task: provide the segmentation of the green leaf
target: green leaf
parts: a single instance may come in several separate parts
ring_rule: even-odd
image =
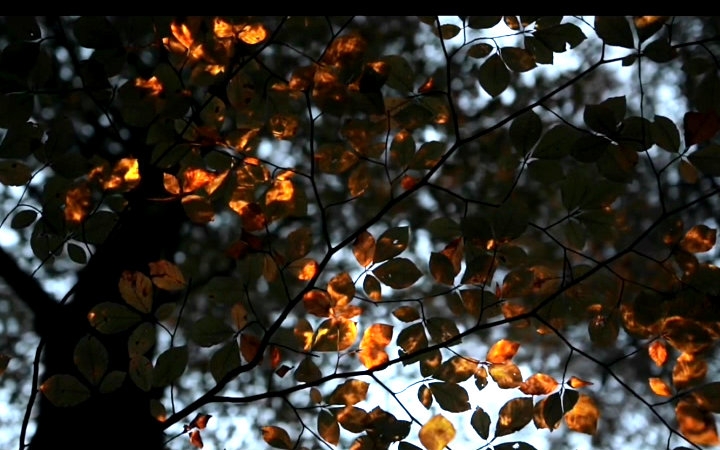
[[[489,415],[480,407],[476,407],[471,417],[471,425],[477,433],[483,440],[487,440],[489,436],[489,429],[491,422]]]
[[[514,147],[523,155],[527,155],[540,138],[542,131],[542,121],[534,111],[530,110],[517,118],[512,122],[509,128],[509,137]]]
[[[603,156],[611,142],[610,140],[602,136],[594,135],[583,135],[573,143],[570,152],[571,156],[578,161],[585,163],[591,163],[595,162]]]
[[[629,23],[626,17],[622,16],[595,16],[595,29],[598,35],[607,45],[616,46],[632,49],[634,48],[634,37]]]
[[[77,405],[89,399],[90,395],[90,390],[74,376],[66,374],[56,374],[51,376],[38,388],[52,404],[58,407],[68,407]]]
[[[121,387],[127,375],[127,373],[123,371],[119,371],[115,370],[110,372],[106,374],[101,383],[99,387],[100,393],[106,394],[113,392]]]
[[[720,145],[714,144],[710,144],[707,146],[699,149],[688,155],[688,160],[705,175],[716,177],[716,176],[720,176]]]
[[[209,368],[215,382],[219,382],[228,373],[241,365],[241,361],[239,347],[237,340],[231,340],[223,345],[211,355]]]
[[[477,70],[477,76],[481,87],[493,98],[499,96],[508,86],[510,82],[510,72],[499,54],[494,54],[487,59]]]
[[[575,142],[580,136],[580,132],[573,128],[564,124],[560,124],[549,129],[540,139],[532,155],[537,158],[544,159],[559,159],[569,154]]]
[[[169,349],[160,354],[157,359],[153,372],[153,386],[158,387],[163,387],[172,383],[182,375],[187,365],[189,356],[187,346],[177,346]]]
[[[11,228],[18,230],[25,228],[31,225],[36,219],[38,214],[37,211],[30,209],[26,209],[20,211],[14,215],[11,221]]]
[[[377,238],[373,258],[373,262],[377,263],[385,261],[401,253],[407,248],[409,240],[409,226],[402,226],[388,229]]]
[[[106,334],[111,334],[124,331],[137,324],[141,321],[141,316],[136,312],[132,310],[125,305],[111,302],[103,302],[93,307],[88,316],[89,324],[99,331]]]
[[[221,319],[210,316],[204,316],[193,324],[190,333],[190,339],[202,347],[210,347],[226,340],[233,336],[234,332],[231,326]]]
[[[137,387],[146,392],[148,392],[152,386],[153,370],[152,362],[144,356],[140,355],[135,355],[130,358],[128,373],[131,379]]]
[[[76,345],[74,351],[74,363],[83,376],[93,385],[97,385],[102,379],[107,369],[109,361],[109,357],[108,352],[104,345],[95,337],[91,335],[87,335],[80,339]]]
[[[674,122],[665,116],[655,115],[654,120],[650,128],[651,137],[660,148],[672,153],[678,153],[681,143],[680,134]]]
[[[431,382],[429,387],[435,399],[440,407],[445,411],[459,413],[470,409],[469,396],[466,390],[461,386],[455,383],[443,382]]]
[[[537,66],[535,60],[534,55],[526,49],[515,47],[501,47],[500,52],[503,60],[507,67],[511,70],[519,73],[526,72],[533,69]]]
[[[423,274],[412,261],[406,258],[395,258],[384,263],[372,271],[378,280],[384,284],[394,289],[403,289],[412,286]]]

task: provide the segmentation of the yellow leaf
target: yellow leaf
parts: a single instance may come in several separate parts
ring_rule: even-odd
[[[158,288],[170,291],[183,290],[186,285],[186,281],[179,267],[171,262],[166,260],[157,260],[159,261],[149,263],[150,273],[153,282]]]
[[[517,342],[501,339],[494,344],[489,350],[486,358],[487,362],[494,364],[502,364],[511,360],[517,352],[520,344]]]
[[[118,285],[121,296],[129,305],[141,312],[148,313],[151,311],[153,300],[152,281],[147,276],[140,272],[123,271],[120,279]]]
[[[68,189],[65,196],[65,207],[64,212],[66,221],[75,225],[79,224],[87,217],[91,204],[91,192],[86,181],[75,187]]]
[[[419,438],[423,446],[428,450],[442,450],[447,444],[453,440],[457,432],[451,422],[441,415],[435,415],[422,427],[419,433]]]
[[[489,371],[490,375],[497,384],[500,389],[511,389],[520,386],[523,380],[522,375],[518,367],[512,363],[508,363],[504,364],[494,364],[490,366]]]

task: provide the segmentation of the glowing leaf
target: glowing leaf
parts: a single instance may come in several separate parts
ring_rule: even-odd
[[[94,386],[98,385],[104,376],[108,366],[109,360],[109,355],[107,350],[100,340],[91,335],[87,335],[80,339],[76,345],[74,351],[74,363],[83,376]]]
[[[432,376],[437,379],[454,383],[458,383],[466,380],[476,373],[479,362],[473,359],[456,355],[446,361],[434,372]]]
[[[339,306],[344,306],[351,302],[356,292],[355,286],[353,280],[347,272],[342,272],[332,278],[329,282],[327,287],[328,293],[334,302],[334,305]]]
[[[419,433],[419,437],[420,441],[426,450],[441,450],[445,448],[445,446],[455,438],[456,431],[451,422],[441,415],[435,415],[423,425]]]
[[[518,342],[501,339],[494,344],[488,351],[486,361],[493,364],[502,364],[509,361],[514,357],[518,350],[520,345]]]
[[[704,359],[696,358],[692,355],[684,352],[677,360],[672,372],[672,376],[673,384],[677,390],[680,390],[698,383],[704,380],[708,371],[708,364]]]
[[[391,325],[376,323],[365,330],[360,346],[359,361],[367,368],[373,368],[386,362],[390,359],[384,349],[391,342],[393,330]]]
[[[363,230],[356,238],[352,246],[352,252],[357,261],[361,266],[366,267],[372,264],[376,246],[374,237],[367,231]]]
[[[519,368],[514,363],[506,363],[502,364],[492,364],[489,369],[489,374],[501,389],[511,389],[522,385],[523,378]]]
[[[680,430],[684,436],[696,445],[705,446],[715,446],[720,444],[720,440],[718,437],[715,419],[712,413],[699,407],[691,398],[684,398],[679,400],[675,408],[675,412]]]
[[[568,386],[569,386],[576,389],[579,388],[585,387],[593,384],[594,383],[579,378],[575,376],[572,376],[567,382]]]
[[[290,274],[296,278],[301,281],[308,281],[312,279],[316,274],[318,270],[318,265],[316,261],[311,258],[302,258],[291,262],[287,267]]]
[[[181,290],[186,287],[186,281],[179,267],[171,262],[166,260],[157,260],[159,261],[149,263],[150,273],[154,285],[161,289],[172,291]]]
[[[92,327],[103,333],[110,334],[120,332],[125,330],[133,326],[141,321],[141,315],[123,305],[110,302],[102,302],[94,307],[88,314],[88,319]]]
[[[671,397],[673,394],[672,390],[668,384],[660,378],[650,377],[648,381],[651,389],[655,394],[660,396],[667,397]]]
[[[432,392],[435,399],[440,407],[445,411],[457,413],[469,410],[470,409],[469,396],[466,390],[461,386],[455,383],[441,382],[434,382],[429,384],[429,387]]]
[[[379,301],[382,299],[382,289],[380,283],[377,278],[369,274],[366,274],[363,281],[363,289],[370,300]]]
[[[673,316],[665,319],[662,328],[662,335],[669,344],[680,351],[691,354],[697,354],[706,350],[712,346],[715,340],[713,334],[707,326],[698,321],[679,316]]]
[[[533,416],[533,403],[531,397],[523,397],[521,398],[515,398],[508,401],[501,407],[495,431],[495,436],[498,437],[510,434],[520,430],[532,420]]]
[[[129,305],[141,312],[145,313],[149,313],[152,308],[153,299],[152,282],[150,278],[140,272],[123,271],[118,284],[121,296]]]
[[[340,429],[339,424],[334,414],[327,410],[323,409],[318,413],[317,424],[318,434],[326,441],[332,445],[336,445],[339,443],[340,433]]]
[[[328,404],[342,405],[349,406],[365,400],[367,396],[367,392],[369,387],[368,383],[360,380],[350,379],[337,386],[329,396],[327,400]]]
[[[594,400],[590,397],[584,394],[580,394],[577,401],[572,409],[564,415],[564,419],[569,429],[575,431],[591,435],[595,434],[600,414],[599,410]]]
[[[403,322],[412,322],[417,320],[421,317],[417,309],[409,306],[403,306],[393,310],[392,313],[397,319]]]
[[[428,346],[428,342],[424,327],[420,322],[409,326],[401,330],[397,338],[397,345],[401,347],[406,354],[411,354]]]
[[[482,439],[487,440],[489,435],[489,429],[491,422],[489,415],[480,407],[476,407],[471,417],[471,425],[478,434]]]
[[[66,221],[76,225],[81,223],[87,216],[91,206],[91,190],[86,182],[68,189],[65,196],[65,207],[64,212]]]
[[[528,378],[520,387],[520,391],[527,395],[546,395],[552,393],[560,384],[551,376],[541,373],[537,373]]]
[[[357,337],[357,323],[343,317],[337,317],[326,320],[320,324],[315,333],[312,349],[316,351],[343,351],[349,348],[355,341]]]
[[[652,342],[648,348],[648,350],[650,357],[657,366],[660,367],[666,363],[668,358],[668,354],[666,346],[664,342],[665,341],[657,340]]]
[[[255,359],[258,352],[260,348],[261,341],[258,337],[248,333],[242,333],[240,336],[240,352],[243,358],[247,363]]]
[[[40,392],[54,405],[60,407],[64,407],[73,406],[82,403],[90,397],[90,390],[74,376],[66,374],[56,374],[49,377],[39,388]]]
[[[717,236],[717,230],[704,225],[696,225],[689,230],[679,244],[680,248],[690,253],[699,253],[709,251],[715,245]]]
[[[159,422],[164,422],[167,418],[167,411],[164,405],[157,399],[150,399],[150,413],[152,417]]]
[[[365,430],[370,421],[369,414],[363,409],[353,406],[345,406],[338,408],[331,408],[331,410],[335,415],[340,425],[347,430],[354,433],[359,433]]]

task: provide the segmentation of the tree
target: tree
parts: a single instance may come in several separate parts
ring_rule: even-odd
[[[720,273],[715,265],[720,166],[717,18],[512,16],[476,17],[5,17],[0,20],[0,177],[3,214],[0,274],[11,293],[0,299],[4,312],[3,386],[18,413],[9,425],[18,448],[174,448],[231,447],[217,432],[242,419],[252,424],[250,437],[274,448],[428,449],[456,448],[539,449],[538,437],[561,447],[582,436],[598,448],[639,439],[630,416],[646,424],[640,444],[668,448],[706,448],[720,444],[714,414],[720,413],[717,345],[720,334]]]

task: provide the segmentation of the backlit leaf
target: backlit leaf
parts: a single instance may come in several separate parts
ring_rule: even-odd
[[[282,449],[289,450],[293,448],[293,443],[288,433],[283,428],[276,426],[263,426],[261,429],[263,440],[272,447]]]
[[[312,349],[316,351],[326,352],[329,351],[336,352],[346,350],[355,343],[357,336],[357,323],[343,317],[338,317],[325,320],[320,324],[315,333]]]
[[[312,279],[317,273],[318,269],[318,264],[314,259],[310,258],[301,258],[291,262],[287,267],[290,274],[297,279],[301,281],[308,281]]]
[[[442,253],[436,252],[432,252],[430,256],[429,267],[430,272],[436,282],[443,284],[452,286],[454,283],[455,273],[455,269],[450,259]]]
[[[423,384],[419,386],[417,395],[420,402],[425,408],[429,410],[433,403],[433,397],[432,392],[426,384]]]
[[[633,34],[628,21],[624,16],[595,16],[595,29],[598,35],[607,45],[618,46],[631,49],[634,48],[634,41]]]
[[[673,394],[671,387],[663,380],[660,378],[654,377],[650,377],[648,380],[651,390],[657,395],[664,397],[671,397]]]
[[[664,320],[661,332],[668,344],[685,353],[694,354],[700,353],[709,348],[715,341],[715,339],[709,328],[700,322],[680,316],[672,316]]]
[[[380,282],[394,289],[403,289],[412,286],[423,274],[412,261],[406,258],[394,258],[384,263],[372,271]]]
[[[153,262],[149,262],[150,274],[153,284],[159,288],[169,291],[183,290],[186,286],[186,282],[181,270],[176,264],[166,260],[160,260]]]
[[[241,365],[241,361],[239,347],[236,340],[231,340],[223,345],[215,351],[210,358],[209,369],[213,379],[217,382],[221,380],[227,373]]]
[[[374,301],[380,301],[382,298],[382,292],[381,285],[378,279],[373,276],[369,274],[366,274],[363,280],[363,291],[367,294],[368,298]]]
[[[450,358],[446,361],[433,373],[433,377],[440,380],[454,383],[458,383],[466,380],[475,374],[478,368],[479,362],[476,360],[466,357],[455,355]]]
[[[708,364],[704,359],[695,357],[690,354],[684,353],[678,357],[672,372],[672,376],[673,384],[676,390],[681,390],[698,384],[704,381],[708,371]]]
[[[194,323],[190,331],[190,337],[194,342],[203,347],[209,347],[220,343],[228,339],[234,334],[234,330],[223,320],[212,316],[204,316]]]
[[[419,437],[420,441],[426,450],[441,450],[455,438],[456,432],[454,427],[450,421],[440,414],[434,416],[425,423],[419,432]]]
[[[331,408],[330,411],[334,413],[340,425],[347,430],[354,433],[359,433],[365,430],[370,421],[370,417],[366,411],[360,408],[353,406],[346,406],[337,408]]]
[[[648,352],[650,357],[657,366],[660,367],[666,363],[668,358],[668,354],[666,346],[664,342],[665,341],[657,340],[651,343],[648,348]]]
[[[495,431],[495,436],[498,437],[510,434],[520,430],[528,424],[533,419],[533,404],[531,396],[512,399],[506,402],[500,409]]]
[[[309,356],[302,359],[298,365],[294,373],[294,377],[297,381],[302,382],[309,383],[317,380],[321,378],[322,374],[320,370],[311,357]]]
[[[699,253],[708,251],[712,249],[716,242],[717,234],[717,230],[702,224],[694,226],[690,229],[679,243],[680,248],[690,253]]]
[[[153,366],[151,361],[143,355],[136,355],[130,358],[128,373],[130,378],[137,387],[146,392],[148,392],[152,386],[153,372]]]
[[[500,95],[508,86],[510,82],[510,72],[500,56],[501,55],[495,54],[486,59],[477,72],[478,81],[485,92],[494,98]]]
[[[337,386],[329,396],[327,400],[329,404],[350,406],[365,400],[367,396],[367,392],[369,387],[368,383],[360,380],[350,379]]]
[[[478,434],[482,439],[487,440],[489,436],[489,429],[491,422],[489,415],[480,407],[476,407],[471,417],[471,425]]]
[[[720,413],[720,382],[711,382],[695,388],[692,392],[692,394],[698,406],[702,409],[716,413]]]
[[[179,378],[185,370],[188,363],[189,355],[187,346],[180,346],[167,349],[158,356],[153,371],[152,382],[154,387],[163,387],[169,385]]]
[[[361,363],[368,369],[378,366],[390,360],[385,349],[392,339],[393,328],[391,325],[376,323],[366,329],[360,344],[360,351],[358,356]]]
[[[74,363],[83,376],[93,385],[98,385],[104,376],[108,366],[109,360],[109,355],[107,350],[100,340],[91,335],[87,335],[80,339],[76,345],[74,350],[73,359]]]
[[[493,447],[493,450],[536,450],[535,447],[525,442],[504,442]]]
[[[688,160],[699,170],[704,174],[710,176],[720,176],[720,145],[714,144],[710,144],[694,151],[688,155]]]
[[[502,339],[493,344],[487,353],[486,361],[493,364],[503,364],[511,360],[516,354],[521,343],[513,341]]]
[[[510,70],[521,73],[531,70],[537,66],[533,54],[524,48],[512,47],[507,46],[501,48],[500,51],[502,58],[505,63]]]
[[[547,395],[553,392],[560,384],[552,377],[546,374],[541,373],[537,373],[528,378],[520,387],[520,391],[527,395]]]
[[[684,398],[679,400],[675,408],[675,412],[680,432],[691,442],[700,446],[715,446],[720,444],[715,419],[711,412],[700,408],[691,398]]]
[[[571,387],[576,389],[588,386],[593,384],[594,383],[584,380],[583,380],[575,376],[573,376],[567,381],[567,385]]]
[[[571,410],[565,414],[564,419],[569,429],[575,431],[591,435],[596,434],[598,422],[600,416],[600,412],[595,401],[589,396],[584,394],[580,394],[577,401]]]
[[[207,198],[195,194],[182,197],[182,205],[186,214],[191,221],[197,224],[203,225],[211,222],[214,220],[215,214],[214,208]]]
[[[715,136],[720,129],[720,117],[715,111],[703,112],[699,112],[691,111],[684,114],[684,132],[685,144],[688,148],[693,145],[703,143]]]
[[[425,324],[432,341],[436,343],[444,343],[452,339],[460,333],[457,324],[454,320],[442,317],[432,317],[427,320]]]
[[[522,385],[523,378],[519,368],[514,364],[509,362],[502,364],[492,364],[489,369],[489,373],[492,378],[497,384],[500,389],[511,389]]]
[[[153,297],[152,280],[141,272],[125,270],[122,274],[118,284],[121,296],[129,305],[141,312],[148,313],[152,310]]]
[[[518,150],[520,154],[525,155],[529,152],[538,141],[541,135],[542,129],[542,121],[534,111],[530,110],[517,118],[511,123],[509,130],[509,137],[514,147]]]
[[[40,385],[39,389],[48,400],[54,405],[60,407],[65,407],[74,406],[83,402],[90,397],[90,390],[74,376],[66,374],[56,374],[51,376]]]
[[[240,336],[240,353],[245,361],[249,362],[255,359],[257,355],[260,348],[261,341],[257,336],[247,333],[242,333]]]
[[[340,435],[340,426],[334,414],[327,410],[323,409],[318,413],[317,426],[318,433],[324,440],[333,445],[337,445],[339,443]]]
[[[420,319],[420,315],[417,309],[409,306],[403,306],[393,310],[392,314],[399,320],[406,322],[412,322]]]

